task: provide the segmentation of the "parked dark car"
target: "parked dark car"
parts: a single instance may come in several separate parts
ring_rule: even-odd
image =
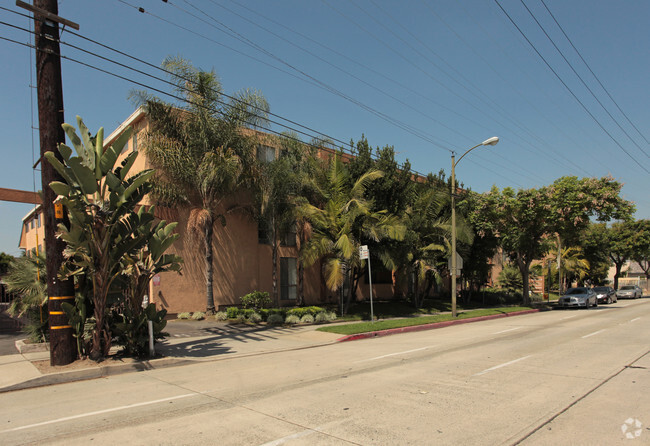
[[[599,304],[604,303],[610,304],[617,302],[617,294],[615,290],[611,287],[605,286],[598,286],[593,288],[593,290],[596,294]]]
[[[630,298],[634,299],[642,297],[643,293],[641,289],[638,285],[627,285],[620,287],[617,291],[617,296],[621,298]]]
[[[588,309],[591,305],[595,307],[598,305],[598,300],[595,293],[591,288],[585,287],[577,287],[568,289],[565,294],[558,299],[558,307],[564,308],[575,307]]]

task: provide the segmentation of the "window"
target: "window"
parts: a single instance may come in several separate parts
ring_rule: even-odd
[[[26,222],[24,223],[25,233],[29,232],[29,222]]]
[[[134,132],[132,139],[132,151],[134,152],[138,150],[138,137],[137,133]]]
[[[295,224],[294,224],[285,232],[282,233],[281,238],[281,245],[284,246],[296,246],[297,244],[297,236],[296,231]]]
[[[30,229],[34,229],[35,225],[35,221],[36,220],[32,219],[30,221]]]
[[[37,227],[41,228],[41,213],[38,213],[37,216]]]
[[[276,153],[275,148],[268,146],[262,145],[257,146],[257,157],[259,161],[265,163],[274,161],[276,158]]]
[[[43,251],[42,246],[40,243],[38,246],[38,251],[36,251],[42,255],[44,254]]]
[[[281,300],[295,300],[297,296],[297,258],[282,257],[280,260],[281,275],[280,282]]]
[[[271,244],[270,236],[271,230],[270,224],[266,221],[258,221],[258,244]]]

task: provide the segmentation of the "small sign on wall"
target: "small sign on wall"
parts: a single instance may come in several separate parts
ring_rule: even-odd
[[[159,274],[156,274],[152,279],[153,285],[155,286],[159,286],[161,282],[161,278]]]

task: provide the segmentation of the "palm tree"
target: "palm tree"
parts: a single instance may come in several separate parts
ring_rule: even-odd
[[[413,201],[404,214],[402,220],[406,228],[406,234],[403,243],[398,244],[393,250],[390,262],[391,268],[399,271],[409,280],[412,287],[412,296],[414,305],[419,308],[422,304],[426,294],[433,284],[440,261],[446,257],[449,250],[449,240],[451,228],[449,217],[445,215],[445,207],[448,203],[448,193],[435,187],[420,188],[415,194]],[[471,243],[471,231],[460,217],[457,221],[459,240]]]
[[[48,327],[47,294],[47,281],[44,255],[40,253],[35,256],[14,258],[9,264],[6,274],[3,279],[7,286],[7,290],[18,295],[12,302],[8,309],[8,313],[13,316],[20,317],[25,316],[28,320],[26,328],[31,339],[38,342],[46,340]]]
[[[184,59],[169,57],[163,63],[163,68],[171,73],[176,91],[185,101],[183,105],[172,105],[142,92],[136,94],[143,103],[150,120],[150,129],[145,138],[144,147],[149,159],[158,172],[154,193],[159,203],[168,206],[182,206],[189,209],[188,232],[203,244],[206,276],[206,310],[209,314],[215,311],[213,288],[213,255],[212,244],[215,221],[226,225],[226,213],[225,204],[232,194],[255,176],[255,140],[251,132],[242,128],[265,124],[269,105],[260,93],[248,90],[237,93],[228,103],[224,102],[222,87],[214,71],[207,72],[197,69]]]
[[[349,174],[341,159],[340,154],[336,154],[330,162],[328,173],[319,184],[314,184],[318,194],[318,206],[304,201],[300,207],[300,211],[311,224],[311,236],[301,251],[307,266],[323,258],[323,269],[326,285],[331,291],[339,291],[346,280],[350,280],[362,265],[359,255],[359,246],[370,240],[378,241],[387,238],[402,240],[406,229],[398,218],[384,211],[372,212],[372,203],[364,198],[364,192],[371,182],[383,176],[382,171],[370,170],[361,176],[349,187]],[[345,307],[342,312],[347,312],[354,287],[350,286]]]
[[[569,286],[574,278],[581,282],[589,273],[590,265],[589,261],[584,258],[584,254],[581,247],[567,247],[561,249],[561,263],[560,272],[564,282],[565,280]],[[558,276],[558,271],[557,262],[551,262],[551,274]],[[549,252],[549,257],[555,259],[557,258],[558,252],[557,247]]]

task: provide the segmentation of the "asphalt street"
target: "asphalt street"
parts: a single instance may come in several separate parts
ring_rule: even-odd
[[[227,445],[450,444],[477,445],[508,444],[650,444],[650,344],[650,299],[641,299],[585,310],[552,311],[439,329],[256,356],[236,358],[0,394],[1,444],[214,444]]]

